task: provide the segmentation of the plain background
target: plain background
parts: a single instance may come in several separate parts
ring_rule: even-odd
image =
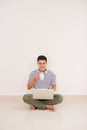
[[[46,55],[48,59],[48,68],[52,70],[56,75],[57,84],[59,93],[66,95],[70,94],[71,95],[83,95],[87,94],[87,1],[85,0],[13,0],[15,1],[9,0],[0,0],[0,95],[22,95],[27,92],[26,86],[29,75],[32,70],[37,69],[37,65],[36,58],[41,54]]]

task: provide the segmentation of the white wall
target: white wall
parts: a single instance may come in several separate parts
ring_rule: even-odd
[[[57,77],[58,92],[62,94],[87,94],[87,36],[86,38],[87,32],[87,1],[79,0],[50,0],[17,0],[15,1],[5,0],[0,2],[0,95],[21,95],[27,92],[26,85],[28,79],[29,73],[33,70],[37,68],[36,59],[38,55],[43,54],[48,57],[48,68],[55,72]]]

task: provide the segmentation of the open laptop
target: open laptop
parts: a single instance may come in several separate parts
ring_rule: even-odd
[[[54,90],[52,89],[34,89],[32,90],[33,98],[34,99],[53,99],[53,97],[54,93],[53,95]]]

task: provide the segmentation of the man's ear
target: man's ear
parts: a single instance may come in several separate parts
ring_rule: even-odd
[[[38,60],[37,63],[38,65]]]

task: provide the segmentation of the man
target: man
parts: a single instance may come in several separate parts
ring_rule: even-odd
[[[54,73],[49,70],[48,71],[46,67],[47,65],[47,58],[45,56],[41,55],[37,58],[38,69],[32,72],[31,73],[29,77],[28,83],[27,84],[27,88],[30,89],[34,87],[36,89],[42,89],[40,88],[47,89],[52,89],[56,90],[56,79],[55,79],[56,77]],[[30,104],[32,109],[36,109],[36,108],[44,110],[45,109],[47,109],[55,111],[55,106],[53,106],[62,102],[63,98],[60,94],[54,94],[54,98],[51,100],[43,100],[33,99],[33,98],[32,94],[25,94],[23,97],[24,102],[28,103],[29,104]],[[40,73],[43,72],[44,74],[44,78],[42,81],[40,78]]]

